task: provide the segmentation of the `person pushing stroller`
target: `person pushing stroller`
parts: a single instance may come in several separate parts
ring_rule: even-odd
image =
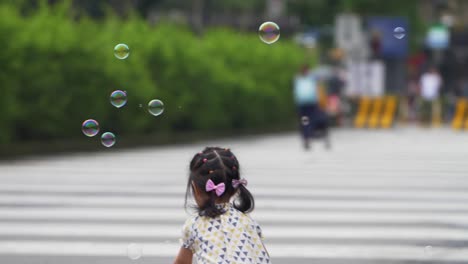
[[[302,135],[303,143],[305,150],[310,149],[310,140],[314,137],[323,136],[326,140],[327,147],[329,147],[328,134],[328,120],[327,116],[320,108],[318,102],[318,96],[319,98],[317,79],[311,72],[308,65],[304,64],[301,68],[299,73],[295,76],[293,88],[294,99],[297,109],[301,134]]]

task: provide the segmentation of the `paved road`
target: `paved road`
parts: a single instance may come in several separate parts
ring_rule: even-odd
[[[296,133],[198,143],[189,145],[132,150],[112,149],[99,153],[66,155],[0,163],[0,263],[17,264],[21,263],[76,264],[170,263],[178,249],[178,240],[181,226],[187,216],[182,207],[188,160],[205,145],[229,146],[239,157],[244,175],[249,181],[249,186],[256,198],[257,206],[254,216],[262,226],[274,264],[311,263],[335,264],[406,263],[468,263],[468,133],[456,133],[447,129],[423,130],[412,128],[402,128],[392,131],[340,130],[332,135],[333,150],[327,152],[321,142],[315,143],[311,152],[302,151]],[[127,252],[131,243],[137,244],[130,250],[142,250],[142,257],[137,260],[128,259]]]

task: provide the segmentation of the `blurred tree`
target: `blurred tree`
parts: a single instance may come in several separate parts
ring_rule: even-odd
[[[312,1],[306,0],[289,0],[286,7],[288,15],[294,15],[299,17],[301,24],[308,26],[319,25],[332,24],[335,18],[335,14],[341,10],[342,4],[340,0],[316,0]]]
[[[228,10],[236,12],[240,12],[253,11],[260,13],[264,11],[265,5],[265,0],[253,0],[249,1],[229,0],[211,0],[210,2],[209,0],[211,10],[214,11],[224,10],[224,11]]]

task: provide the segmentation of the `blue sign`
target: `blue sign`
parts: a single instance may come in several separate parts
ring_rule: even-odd
[[[367,20],[368,31],[374,34],[379,41],[380,46],[379,55],[385,58],[405,58],[408,53],[408,40],[409,28],[407,19],[396,17],[373,17]]]

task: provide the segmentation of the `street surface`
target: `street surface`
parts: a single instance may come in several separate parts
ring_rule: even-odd
[[[468,132],[454,132],[445,128],[430,130],[415,128],[400,128],[386,131],[352,130],[338,130],[332,132],[332,149],[327,152],[322,142],[314,142],[310,152],[304,151],[296,133],[208,141],[185,145],[154,147],[139,149],[119,149],[118,144],[111,149],[96,153],[66,154],[0,162],[0,264],[127,264],[171,263],[178,250],[181,227],[187,216],[183,206],[188,164],[192,156],[206,145],[218,145],[231,148],[240,161],[242,174],[248,179],[250,188],[256,199],[256,209],[252,216],[261,224],[273,264],[341,264],[468,263]],[[131,243],[131,250],[141,249],[142,257],[134,261],[126,255]]]

